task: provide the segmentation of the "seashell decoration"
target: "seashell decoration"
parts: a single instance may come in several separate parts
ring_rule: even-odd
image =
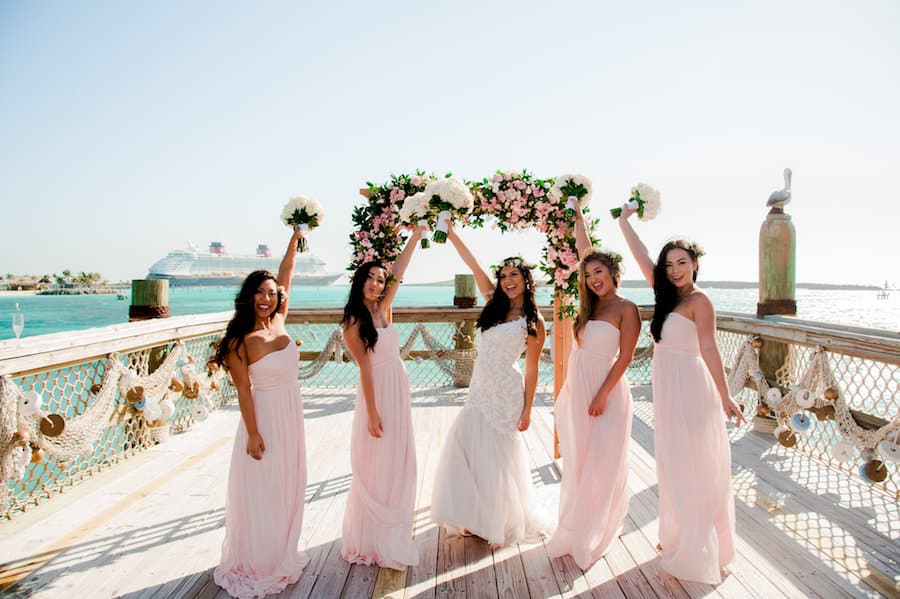
[[[815,402],[815,398],[811,392],[801,386],[797,385],[792,387],[792,392],[797,406],[803,409],[811,408]]]
[[[32,390],[21,393],[18,404],[18,413],[19,417],[27,418],[40,413],[44,402],[42,395],[33,390]]]

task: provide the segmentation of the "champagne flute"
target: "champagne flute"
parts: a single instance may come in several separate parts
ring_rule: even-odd
[[[19,304],[17,302],[15,306],[15,311],[12,315],[12,328],[15,335],[17,339],[19,339],[24,329],[25,320],[24,319],[24,315],[19,308]]]

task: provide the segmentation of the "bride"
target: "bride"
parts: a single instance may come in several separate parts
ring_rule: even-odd
[[[477,536],[496,546],[507,545],[548,532],[545,518],[537,512],[529,475],[527,451],[519,432],[528,430],[537,381],[539,360],[546,334],[543,320],[537,309],[531,268],[520,258],[506,258],[495,271],[496,285],[479,263],[451,226],[447,236],[472,272],[486,304],[476,323],[481,330],[481,341],[465,405],[451,427],[438,463],[432,501],[432,520],[454,533]],[[518,366],[518,360],[524,350],[526,355],[524,378]]]

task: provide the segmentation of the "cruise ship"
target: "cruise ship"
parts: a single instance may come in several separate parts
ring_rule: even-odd
[[[187,248],[174,250],[151,266],[148,275],[148,279],[168,279],[171,286],[236,286],[252,271],[262,269],[277,273],[281,258],[273,256],[268,246],[264,244],[258,245],[255,255],[247,254],[229,254],[221,242],[215,241],[210,243],[208,250],[204,251],[189,243]],[[309,252],[298,253],[292,285],[326,286],[333,283],[345,275],[343,273],[328,273],[325,262]]]

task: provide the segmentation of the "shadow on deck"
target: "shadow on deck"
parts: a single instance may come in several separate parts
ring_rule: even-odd
[[[305,390],[308,479],[301,543],[311,560],[300,579],[279,595],[283,597],[601,597],[784,597],[897,596],[900,591],[900,513],[891,498],[748,430],[731,430],[737,521],[737,555],[724,582],[716,587],[677,580],[659,570],[657,551],[657,493],[653,449],[652,411],[648,387],[636,387],[629,486],[632,494],[626,526],[608,554],[585,572],[568,557],[550,560],[542,542],[494,549],[477,539],[448,535],[430,524],[430,498],[437,455],[450,424],[465,399],[465,390],[446,388],[413,390],[413,409],[419,472],[415,538],[421,563],[403,572],[345,563],[340,557],[341,518],[350,482],[349,439],[355,389]],[[223,538],[225,484],[238,412],[233,405],[214,413],[207,421],[69,493],[2,526],[0,588],[8,597],[226,597],[211,579]],[[538,496],[546,501],[558,487],[560,471],[552,456],[552,407],[549,393],[539,394],[532,427],[526,434]]]

